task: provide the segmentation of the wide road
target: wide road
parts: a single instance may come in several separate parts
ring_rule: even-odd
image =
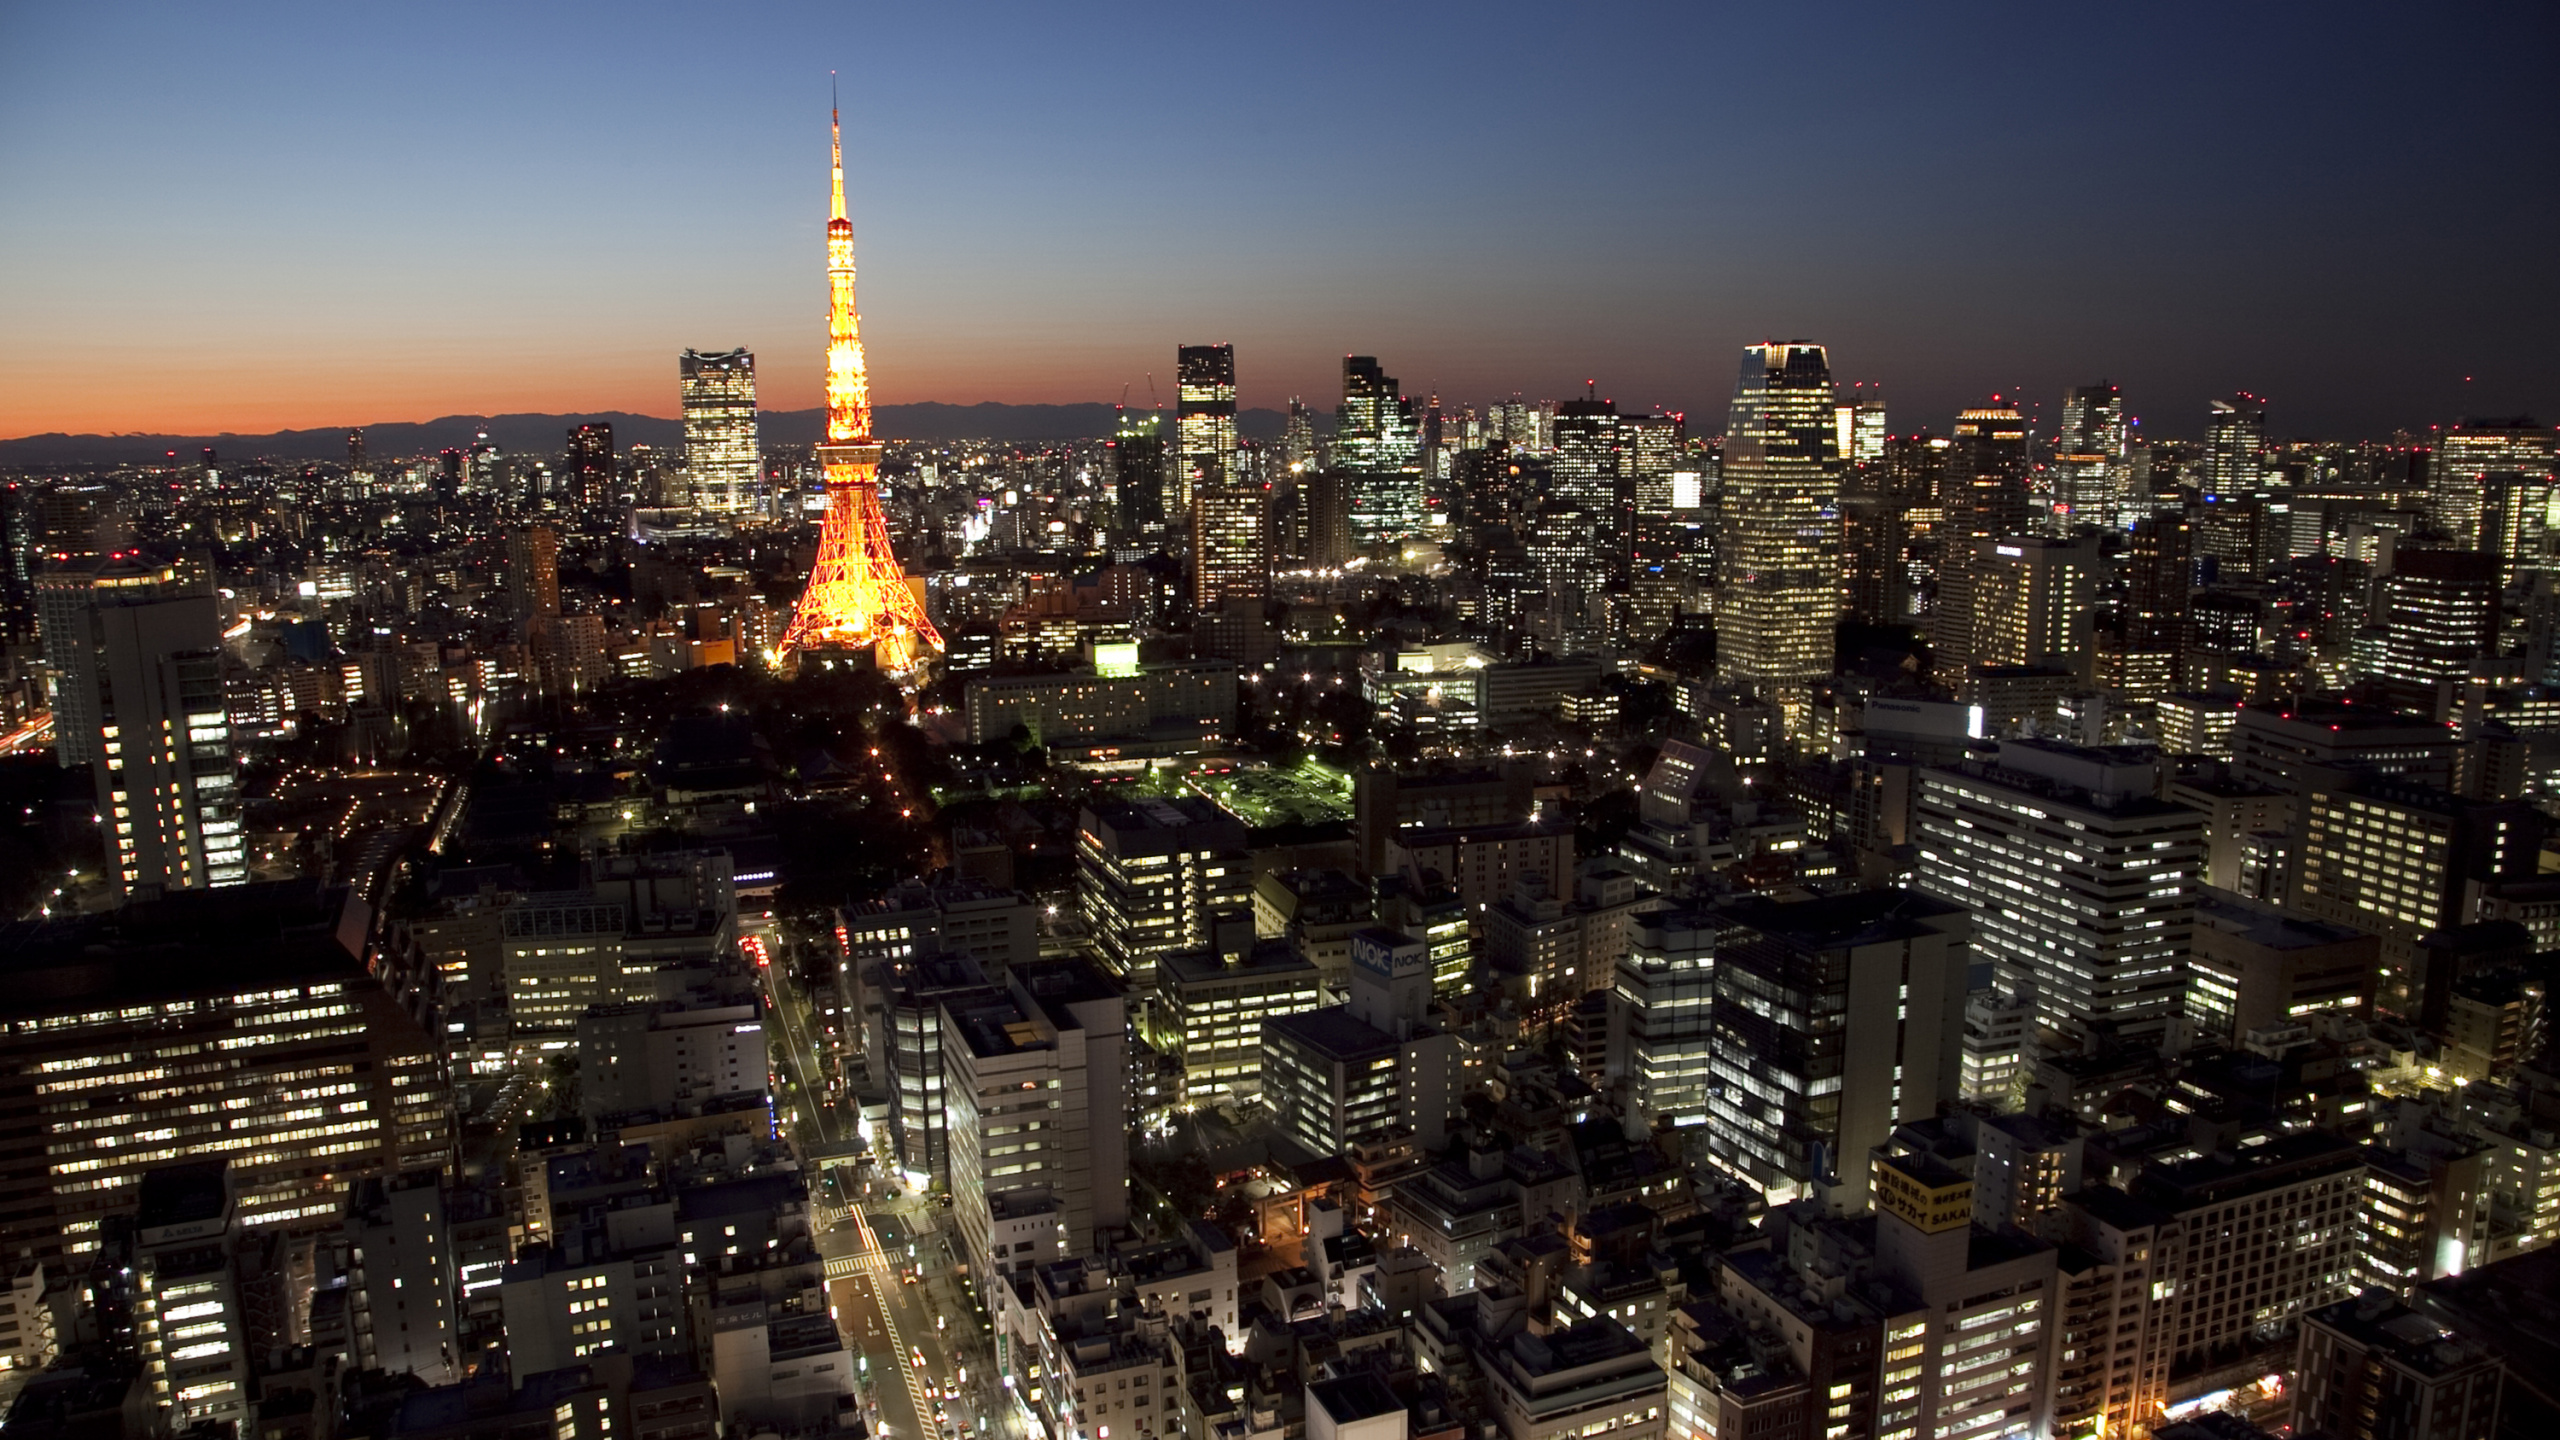
[[[824,1259],[828,1299],[840,1333],[862,1359],[869,1419],[877,1431],[906,1440],[1028,1440],[1027,1415],[996,1373],[992,1346],[981,1325],[979,1308],[960,1283],[947,1210],[927,1196],[886,1194],[887,1182],[865,1178],[897,1176],[894,1157],[883,1154],[867,1169],[850,1156],[826,1153],[854,1134],[854,1120],[812,1083],[823,1067],[805,1005],[788,978],[795,970],[778,934],[759,923],[750,928],[769,948],[770,964],[761,971],[772,1006],[767,1036],[773,1068],[787,1080],[782,1121],[798,1141],[810,1182],[817,1246]]]

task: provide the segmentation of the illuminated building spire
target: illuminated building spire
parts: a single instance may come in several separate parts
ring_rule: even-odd
[[[853,232],[846,211],[840,114],[831,104],[832,204],[828,230],[830,305],[827,381],[829,441],[869,440],[871,431],[866,367],[860,341],[856,300]]]
[[[877,472],[883,448],[872,438],[867,374],[859,336],[852,227],[846,215],[840,113],[831,105],[831,211],[827,232],[830,304],[827,375],[828,433],[815,452],[825,474],[827,505],[818,557],[779,651],[785,657],[813,650],[872,650],[879,668],[897,673],[911,670],[926,650],[941,650],[942,641],[897,560],[879,500]]]

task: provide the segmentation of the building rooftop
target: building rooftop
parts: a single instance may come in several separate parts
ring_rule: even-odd
[[[1381,1377],[1364,1371],[1337,1378],[1313,1381],[1307,1385],[1306,1392],[1310,1401],[1321,1406],[1337,1427],[1395,1413],[1405,1407]]]
[[[1345,1062],[1369,1059],[1396,1052],[1399,1046],[1395,1037],[1352,1016],[1348,1006],[1339,1005],[1267,1018],[1264,1023],[1266,1036],[1279,1035],[1332,1061]]]
[[[227,1158],[160,1166],[143,1174],[138,1190],[136,1225],[145,1230],[210,1221],[220,1218],[230,1204],[226,1180]]]
[[[1787,901],[1759,895],[1742,896],[1715,907],[1715,913],[1726,920],[1813,950],[1867,944],[1937,932],[1938,928],[1921,922],[1963,912],[1964,907],[1903,889],[1877,889],[1836,897]]]
[[[2199,889],[2196,916],[2199,927],[2230,935],[2266,949],[2291,950],[2341,944],[2363,937],[2367,933],[2356,928],[2307,918],[2297,911],[2288,911],[2230,892],[2207,886]]]
[[[2363,1167],[2362,1152],[2353,1144],[2321,1132],[2309,1131],[2277,1137],[2266,1144],[2235,1152],[2220,1152],[2192,1160],[2153,1165],[2135,1182],[2141,1198],[2168,1209],[2180,1211],[2222,1203],[2339,1170]]]
[[[2367,1351],[2387,1354],[2399,1367],[2425,1375],[2440,1376],[2485,1362],[2495,1363],[2495,1353],[2484,1345],[2459,1337],[2435,1321],[2394,1300],[2387,1291],[2368,1290],[2361,1295],[2311,1312],[2310,1319],[2347,1337]]]
[[[0,1019],[93,1009],[105,1005],[209,997],[314,981],[366,979],[357,955],[370,919],[369,908],[350,890],[305,879],[177,892],[110,911],[11,923],[0,930]]]
[[[1540,1337],[1524,1331],[1513,1336],[1508,1347],[1512,1360],[1524,1376],[1535,1377],[1553,1375],[1621,1358],[1648,1354],[1645,1342],[1617,1320],[1601,1316]]]
[[[1229,964],[1213,951],[1203,950],[1167,953],[1158,957],[1159,978],[1178,986],[1225,980],[1265,979],[1275,980],[1301,974],[1311,987],[1320,972],[1312,962],[1302,958],[1281,939],[1257,940],[1237,963]]]

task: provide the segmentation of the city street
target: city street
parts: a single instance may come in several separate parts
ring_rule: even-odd
[[[880,1154],[868,1168],[836,1149],[854,1134],[854,1120],[809,1082],[823,1071],[810,1017],[789,983],[787,957],[777,951],[761,970],[773,1011],[767,1034],[776,1071],[787,1083],[781,1118],[807,1160],[817,1247],[824,1258],[828,1299],[840,1332],[860,1357],[870,1422],[883,1434],[922,1439],[1028,1440],[1027,1417],[1003,1383],[976,1304],[960,1283],[948,1210],[926,1194],[866,1196],[866,1189],[897,1173],[894,1157]],[[781,943],[769,929],[759,929],[769,945]]]

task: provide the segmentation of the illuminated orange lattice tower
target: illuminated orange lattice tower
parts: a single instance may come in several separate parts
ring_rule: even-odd
[[[867,378],[856,309],[853,231],[846,214],[840,122],[831,111],[833,143],[832,215],[827,229],[830,300],[827,376],[828,432],[815,454],[824,468],[827,505],[818,557],[780,649],[786,657],[808,650],[872,648],[882,670],[909,671],[927,650],[939,651],[943,644],[896,558],[879,500],[877,473],[883,448],[872,438]]]

